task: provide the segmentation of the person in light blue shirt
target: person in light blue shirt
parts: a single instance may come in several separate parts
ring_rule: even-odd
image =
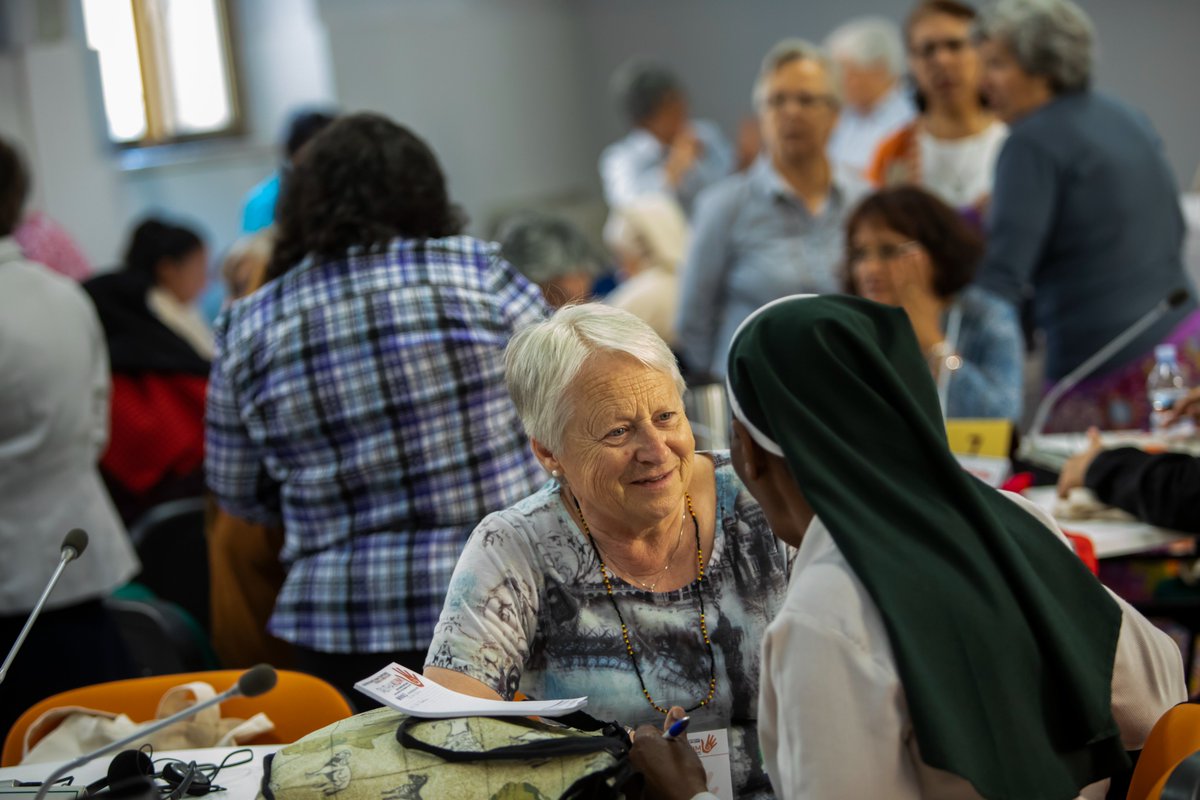
[[[913,120],[916,115],[916,107],[901,79],[905,69],[905,51],[899,30],[892,21],[879,17],[861,17],[845,23],[828,36],[825,46],[837,68],[843,106],[829,143],[829,158],[860,173],[865,173],[881,143]]]
[[[778,43],[765,57],[754,91],[766,150],[747,172],[727,178],[704,193],[697,204],[692,240],[681,277],[677,345],[693,377],[722,377],[728,344],[739,323],[758,307],[776,298],[797,293],[837,292],[844,217],[869,188],[865,181],[849,170],[831,163],[826,155],[827,140],[837,119],[839,102],[828,59],[822,50],[804,40],[792,39]]]
[[[281,171],[276,171],[256,185],[247,193],[242,212],[242,232],[248,234],[267,228],[274,222],[276,205],[280,191]],[[284,170],[290,164],[297,151],[314,136],[336,118],[333,111],[308,109],[297,112],[290,121],[284,141]]]
[[[687,98],[682,85],[672,73],[659,65],[635,59],[622,66],[613,77],[613,91],[631,127],[630,133],[602,151],[599,166],[606,201],[611,208],[619,208],[646,194],[667,194],[676,198],[685,212],[689,212],[697,195],[708,186],[729,174],[733,165],[732,149],[716,125],[704,120],[689,120]]]

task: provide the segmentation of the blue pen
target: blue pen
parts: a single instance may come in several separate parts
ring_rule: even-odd
[[[671,739],[677,738],[685,733],[688,727],[690,721],[690,717],[686,716],[679,719],[672,724],[664,735],[664,738]]]

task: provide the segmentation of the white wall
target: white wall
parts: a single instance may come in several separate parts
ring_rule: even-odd
[[[519,200],[595,191],[595,162],[587,126],[588,100],[580,91],[584,66],[579,60],[579,27],[570,2],[558,0],[411,0],[401,3],[384,0],[321,0],[321,15],[328,31],[339,99],[346,110],[371,110],[385,113],[415,131],[433,147],[448,176],[450,192],[473,219],[472,232],[482,232],[495,209]]]

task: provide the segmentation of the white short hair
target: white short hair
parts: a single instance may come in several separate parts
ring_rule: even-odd
[[[766,102],[766,85],[769,78],[778,70],[790,62],[803,60],[812,61],[820,65],[828,77],[830,91],[837,103],[841,103],[841,89],[840,70],[824,49],[807,40],[799,38],[790,38],[779,41],[771,48],[763,58],[753,89],[753,101],[756,108],[761,110]]]
[[[1005,43],[1022,69],[1029,74],[1045,77],[1056,94],[1087,89],[1091,81],[1095,33],[1091,21],[1081,8],[1069,0],[999,0],[981,11],[975,23],[974,35],[977,40],[997,40]]]
[[[629,312],[597,303],[562,306],[548,319],[521,329],[510,340],[505,353],[505,378],[512,399],[528,435],[552,451],[557,451],[562,445],[562,436],[571,410],[564,407],[566,393],[588,357],[596,353],[620,353],[630,356],[650,368],[668,374],[682,396],[686,386],[671,350],[649,325]]]
[[[884,65],[892,76],[900,77],[905,71],[905,53],[903,41],[898,26],[890,20],[880,16],[866,16],[851,20],[835,29],[826,39],[825,48],[834,59],[844,60],[859,66]]]

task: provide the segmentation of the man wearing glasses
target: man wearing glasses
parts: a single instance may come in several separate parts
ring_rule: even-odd
[[[827,293],[839,290],[838,270],[844,218],[870,187],[850,169],[830,162],[826,155],[828,140],[838,117],[839,102],[831,63],[823,51],[804,40],[788,39],[774,46],[765,57],[754,90],[765,152],[745,173],[731,176],[701,194],[694,217],[693,237],[681,279],[681,294],[677,321],[678,345],[692,380],[723,377],[727,347],[739,323],[758,307],[777,298],[796,293]]]

